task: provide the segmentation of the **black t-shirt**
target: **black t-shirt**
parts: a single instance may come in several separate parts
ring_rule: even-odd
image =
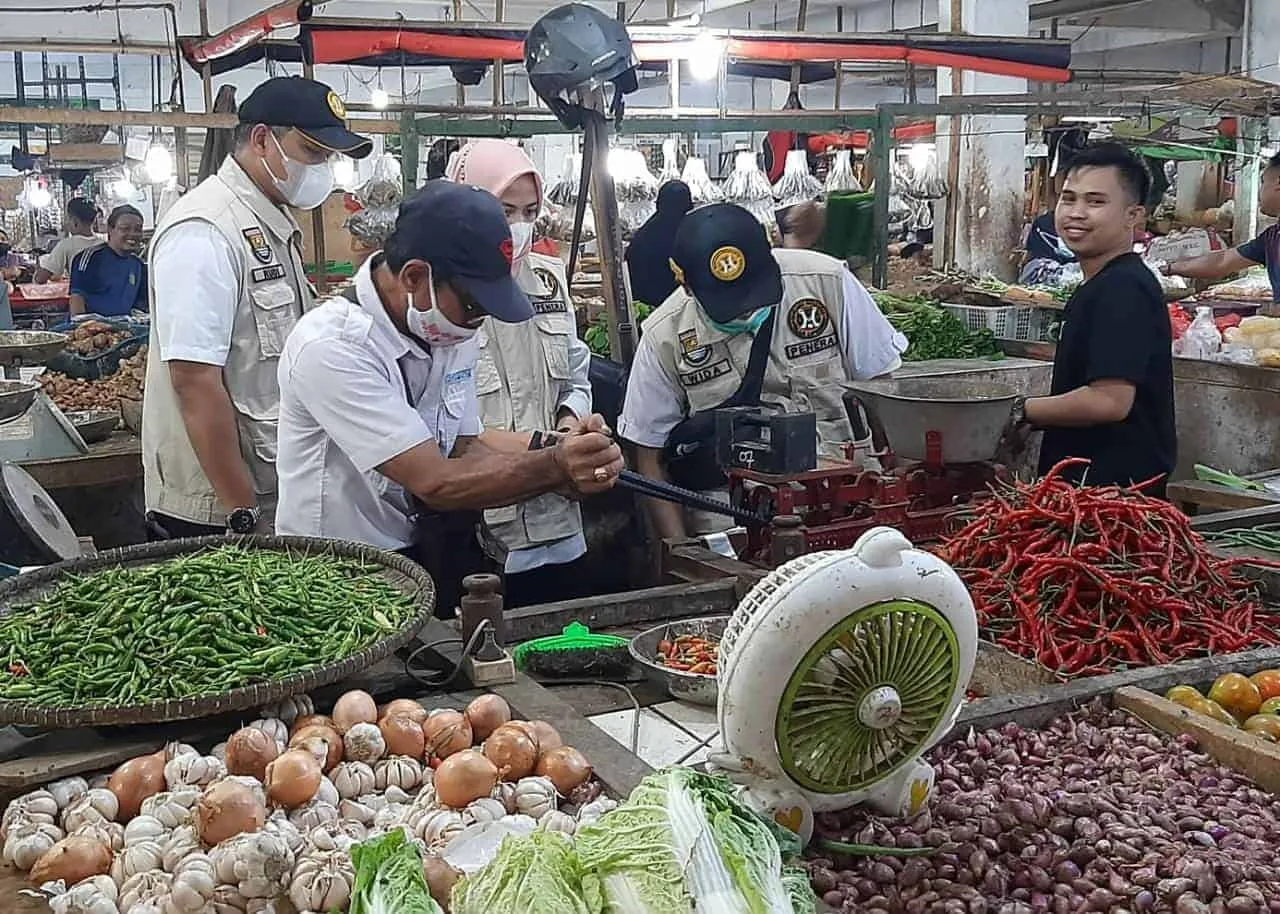
[[[1064,457],[1081,457],[1093,460],[1083,479],[1089,485],[1128,484],[1171,472],[1177,460],[1170,325],[1159,282],[1136,254],[1125,254],[1111,261],[1100,272],[1079,287],[1068,302],[1055,358],[1051,394],[1064,394],[1095,381],[1111,379],[1132,382],[1136,388],[1133,407],[1122,422],[1085,428],[1054,428],[1045,430],[1040,459],[1041,475]],[[1081,471],[1070,476],[1079,482]]]

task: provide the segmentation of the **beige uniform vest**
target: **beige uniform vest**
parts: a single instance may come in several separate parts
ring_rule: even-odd
[[[216,173],[175,203],[164,215],[155,231],[152,248],[171,227],[195,219],[212,225],[231,246],[240,275],[240,289],[223,379],[236,415],[241,455],[249,468],[263,511],[273,511],[277,486],[275,467],[279,397],[276,367],[287,336],[312,300],[299,252],[300,228],[288,213],[271,202],[255,185],[231,156]],[[146,508],[195,523],[222,525],[229,506],[221,505],[190,444],[166,365],[161,360],[153,320],[145,385],[142,439]],[[183,300],[157,301],[151,286],[150,313],[182,311]]]
[[[827,255],[806,250],[776,249],[773,253],[781,268],[784,293],[775,318],[771,349],[762,387],[761,402],[779,405],[787,412],[812,412],[816,414],[819,457],[845,460],[841,445],[855,438],[843,400],[841,383],[847,379],[843,351],[849,341],[839,339],[843,314],[843,264]],[[684,412],[688,416],[718,407],[740,387],[753,340],[749,334],[728,335],[713,326],[693,297],[679,289],[645,321],[644,334],[656,345],[660,364],[685,397]]]
[[[525,432],[554,429],[562,386],[571,380],[569,341],[577,332],[563,263],[559,258],[530,252],[522,261],[516,275],[517,282],[532,302],[536,314],[529,322],[513,324],[487,319],[479,334],[479,355],[476,368],[476,389],[481,421],[486,428]],[[493,558],[504,561],[506,553],[558,541],[582,531],[582,520],[578,503],[548,492],[517,505],[485,510],[485,549]]]

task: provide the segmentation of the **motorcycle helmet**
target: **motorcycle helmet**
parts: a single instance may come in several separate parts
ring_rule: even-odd
[[[637,90],[636,59],[625,24],[592,7],[579,3],[569,3],[544,14],[527,32],[524,47],[524,60],[531,88],[567,128],[576,129],[583,124],[583,109],[578,100],[582,94],[609,83],[615,87],[610,111],[617,120],[621,118],[624,95]]]

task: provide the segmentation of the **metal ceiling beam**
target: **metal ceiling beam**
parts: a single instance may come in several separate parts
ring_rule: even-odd
[[[1030,8],[1031,20],[1036,21],[1090,14],[1099,14],[1149,4],[1152,0],[1046,0],[1046,2],[1033,3]]]

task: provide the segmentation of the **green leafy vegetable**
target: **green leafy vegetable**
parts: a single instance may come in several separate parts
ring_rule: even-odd
[[[595,886],[584,887],[582,866],[569,839],[560,833],[540,830],[523,837],[509,836],[504,839],[495,858],[482,869],[454,884],[450,900],[451,914],[601,914],[604,908]]]
[[[444,914],[430,895],[423,870],[422,859],[415,845],[409,842],[403,830],[395,829],[381,837],[357,844],[351,848],[351,858],[356,869],[349,914]]]
[[[782,880],[790,898],[794,914],[817,914],[817,897],[812,887],[808,874],[800,867],[788,866],[783,869]]]
[[[889,321],[909,339],[909,346],[903,357],[905,361],[920,361],[945,358],[960,359],[982,358],[998,359],[1004,356],[990,329],[971,331],[956,317],[943,309],[932,306],[926,306],[910,312],[887,314]]]

